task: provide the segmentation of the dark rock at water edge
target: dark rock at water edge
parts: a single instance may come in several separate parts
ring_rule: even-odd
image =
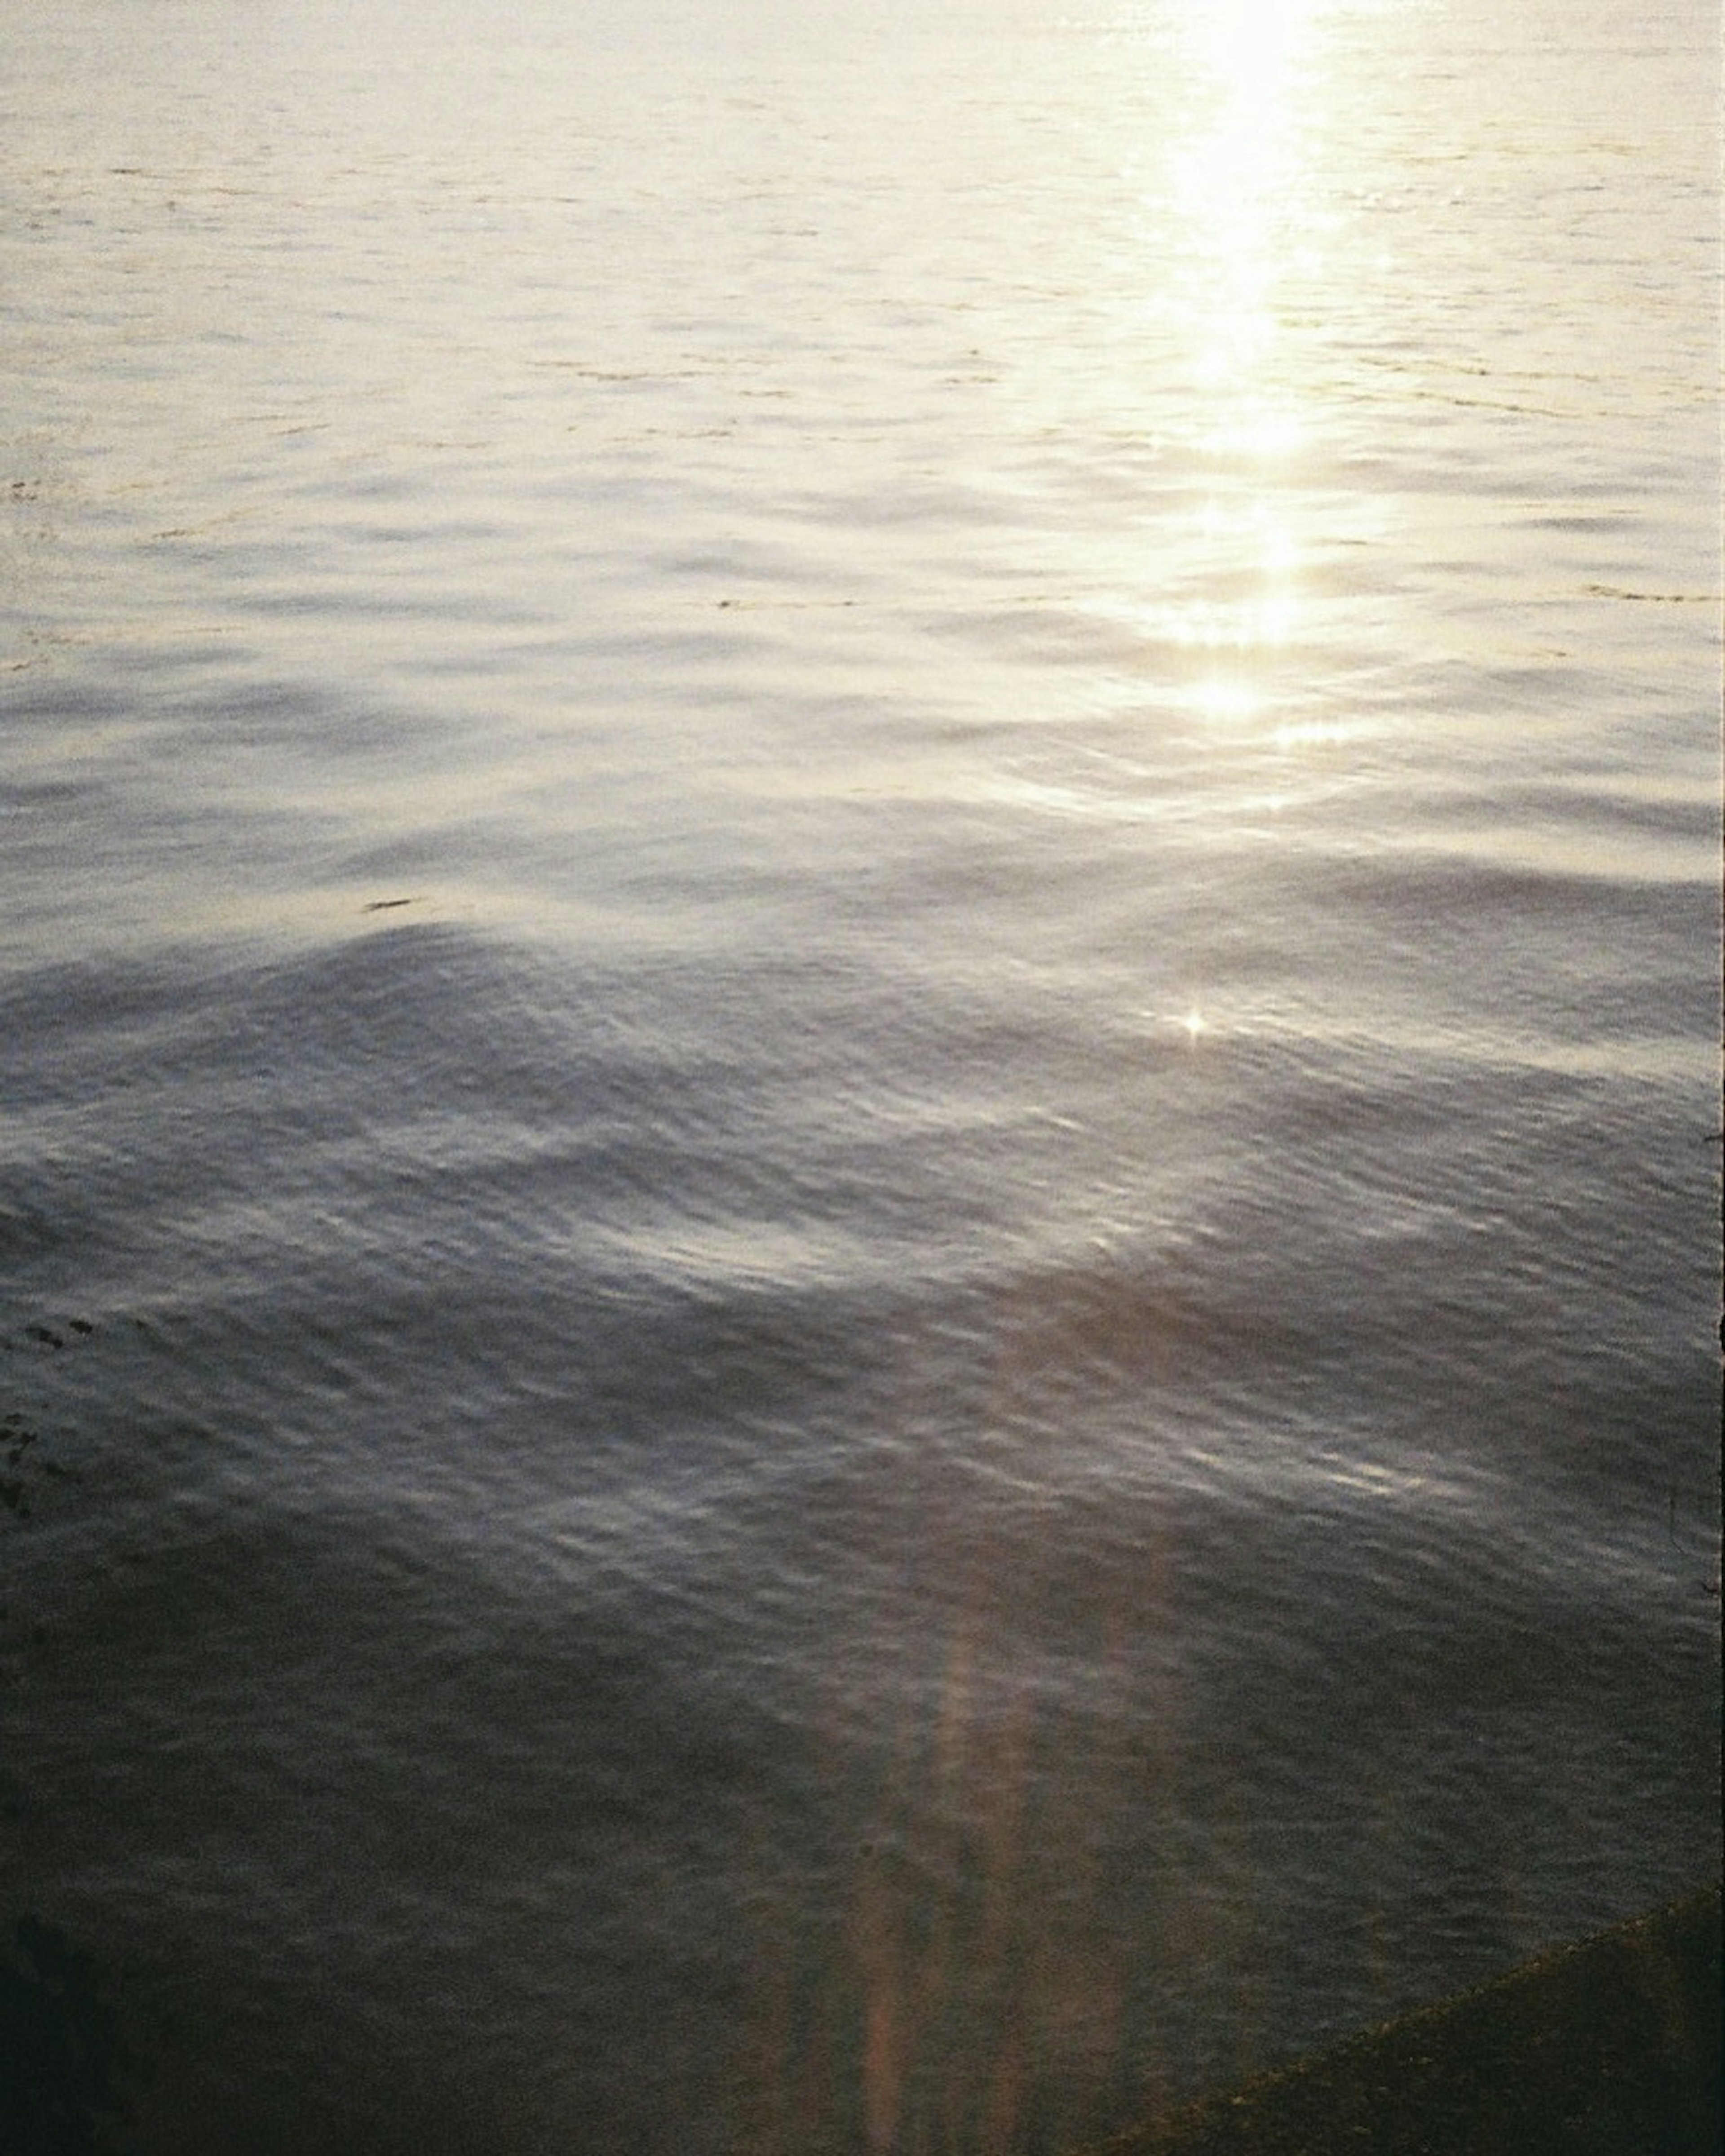
[[[1540,1958],[1461,1998],[1401,2016],[1291,2067],[1262,2075],[1233,2093],[1199,2102],[1091,2152],[1089,2156],[1326,2156],[1356,2149],[1366,2156],[1712,2156],[1721,2145],[1721,1895],[1718,1886]]]

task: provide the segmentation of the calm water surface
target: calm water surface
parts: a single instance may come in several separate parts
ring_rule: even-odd
[[[1050,2152],[1686,1887],[1717,1865],[1718,24],[1703,0],[1127,0],[847,7],[13,0],[0,87],[0,1918],[33,1909],[98,1953],[167,2030],[137,2133],[153,2155]]]

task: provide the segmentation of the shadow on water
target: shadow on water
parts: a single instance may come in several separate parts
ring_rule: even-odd
[[[149,2080],[148,2067],[114,1977],[94,1953],[35,1914],[25,1913],[0,1948],[0,2146],[12,2156],[124,2156],[134,2092]]]
[[[26,1911],[0,1940],[0,2149],[8,2156],[126,2156],[135,2097],[151,2079],[147,2044],[136,2016],[123,1999],[121,1981],[97,1954],[36,1912]],[[0,1417],[0,1507],[18,1519],[29,1519],[45,1482],[77,1481],[77,1471],[54,1456],[33,1419],[13,1408]],[[64,1330],[38,1324],[27,1328],[29,1343],[55,1353],[94,1330],[88,1320],[74,1319]],[[8,1781],[0,1784],[0,1810],[14,1818],[20,1809],[16,1791]]]
[[[158,1536],[143,1583],[127,1562],[68,1567],[54,1516],[88,1511],[114,1460],[34,1399],[0,1417],[0,1533],[37,1537],[60,1599],[0,1608],[0,1681],[39,1712],[93,1640],[124,1641],[124,1661],[90,1670],[89,1699],[124,1702],[75,1738],[81,1756],[147,1763],[78,1817],[85,1770],[8,1761],[0,1806],[20,1827],[0,1946],[0,2152],[520,2150],[561,2147],[572,2115],[595,2147],[783,2156],[1067,2149],[1445,1988],[1455,1966],[1424,1943],[1449,1923],[1484,1974],[1522,1952],[1520,1871],[1590,1855],[1584,1830],[1545,1824],[1570,1800],[1548,1775],[1447,1747],[1484,1714],[1591,1710],[1611,1610],[1542,1588],[1536,1607],[1452,1543],[1447,1576],[1477,1581],[1464,1621],[1433,1618],[1385,1541],[1343,1513],[1319,1562],[1285,1518],[1086,1463],[1082,1418],[1064,1416],[1063,1370],[1180,1373],[1183,1319],[1117,1283],[1070,1291],[1042,1276],[1003,1300],[935,1402],[920,1352],[879,1379],[905,1427],[939,1431],[942,1409],[963,1441],[860,1456],[756,1495],[747,1534],[655,1543],[654,1606],[619,1553],[591,1537],[549,1596],[462,1587],[459,1543],[400,1553],[339,1517],[203,1520]],[[757,1550],[773,1552],[789,1598],[823,1583],[820,1631],[789,1654],[773,1622],[714,1629]],[[1345,1699],[1349,1716],[1269,1715],[1220,1654],[1202,1662],[1178,1643],[1233,1636],[1243,1623],[1289,1699]],[[1355,1886],[1312,1940],[1275,1882],[1332,1865],[1344,1844]],[[0,1342],[39,1376],[95,1327],[56,1321]],[[1661,1691],[1638,1630],[1629,1642],[1651,1731],[1693,1687]],[[106,1902],[60,1900],[77,1850],[96,1849]],[[204,1719],[177,1748],[137,1743],[138,1728],[177,1728],[190,1671]],[[1332,1610],[1317,1687],[1291,1610]],[[797,1704],[777,1721],[750,1705],[763,1670]],[[1482,1855],[1471,1824],[1481,1804],[1513,1827]],[[1248,1803],[1241,1758],[1282,1757]],[[280,1748],[281,1725],[326,1737],[301,1758]],[[356,1653],[357,1609],[387,1651]]]

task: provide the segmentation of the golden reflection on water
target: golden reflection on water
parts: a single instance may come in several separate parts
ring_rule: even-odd
[[[1146,1683],[1142,1650],[1165,1620],[1167,1552],[1153,1543],[1121,1549],[1115,1564],[1074,1564],[1057,1524],[1005,1530],[923,1464],[906,1470],[922,1486],[875,1523],[883,1572],[901,1537],[903,1568],[952,1584],[947,1626],[932,1630],[872,1773],[840,1789],[855,1732],[841,1712],[817,1771],[855,1832],[856,1861],[824,1933],[792,1894],[764,1885],[754,1943],[756,2012],[737,2094],[748,2147],[789,2156],[847,2118],[868,2156],[1021,2147],[1054,2131],[1074,2140],[1111,2110],[1153,2108],[1159,2073],[1156,2032],[1132,2025],[1145,1978],[1100,1910],[1119,1886],[1106,1862],[1111,1834],[1173,1795],[1183,1769],[1178,1681]],[[1179,234],[1172,270],[1146,262],[1145,302],[1178,339],[1168,357],[1188,383],[1182,442],[1212,480],[1194,504],[1153,513],[1141,549],[1106,552],[1108,612],[1126,618],[1168,669],[1155,702],[1190,720],[1219,771],[1255,749],[1217,795],[1209,776],[1199,785],[1208,814],[1269,814],[1262,756],[1281,762],[1327,739],[1322,721],[1289,719],[1286,706],[1307,624],[1300,506],[1292,476],[1312,422],[1284,338],[1282,285],[1299,261],[1302,177],[1319,92],[1304,57],[1307,0],[1187,0],[1183,22],[1193,129],[1163,169]],[[1027,1404],[1061,1371],[1128,1369],[1153,1386],[1177,1348],[1178,1322],[1136,1286],[1072,1301],[1040,1284],[999,1313],[999,1358],[978,1440],[1010,1480]],[[1158,1935],[1143,1942],[1147,1966],[1185,1970],[1245,2046],[1255,2020],[1250,1944],[1242,1917],[1224,1935],[1199,1886],[1173,1871],[1158,1886]],[[1060,1722],[1026,1678],[1027,1638],[1068,1638],[1096,1691],[1089,1731]],[[1231,1022],[1193,998],[1154,1014],[1154,1029],[1194,1055]],[[1211,1859],[1236,1874],[1230,1908],[1250,1911],[1248,1835],[1213,1820]],[[1167,244],[1168,195],[1146,207],[1147,251]],[[1082,808],[1081,788],[1048,790],[1050,811]],[[1084,1760],[1060,1756],[1069,1740],[1096,1748]],[[1024,1490],[1037,1486],[1037,1462],[1023,1460]],[[1053,2089],[1071,2113],[1052,2122]]]
[[[1217,466],[1215,487],[1204,506],[1192,544],[1222,596],[1193,591],[1172,624],[1176,642],[1230,656],[1206,669],[1183,701],[1210,720],[1234,726],[1263,718],[1275,701],[1266,656],[1297,644],[1301,627],[1300,542],[1288,480],[1310,424],[1283,333],[1281,288],[1291,267],[1311,266],[1302,239],[1301,192],[1307,143],[1319,118],[1317,75],[1307,62],[1308,0],[1194,0],[1190,13],[1194,80],[1206,98],[1201,125],[1173,158],[1173,198],[1183,243],[1177,313],[1186,341],[1194,398],[1194,446]]]
[[[927,1462],[910,1471],[916,1487],[876,1525],[903,1546],[906,1570],[928,1570],[952,1586],[948,1625],[922,1642],[917,1676],[875,1735],[874,1763],[859,1768],[849,1716],[835,1723],[818,1765],[826,1800],[853,1825],[856,1861],[812,1931],[809,1909],[764,1880],[753,1943],[757,1965],[737,2110],[739,2145],[766,2156],[843,2145],[872,2156],[1012,2149],[1024,2146],[1033,2108],[1066,2143],[1095,2127],[1097,2104],[1142,2095],[1123,2080],[1132,1972],[1118,1928],[1096,1921],[1108,1894],[1108,1835],[1163,1770],[1175,1700],[1147,1700],[1134,1666],[1134,1638],[1155,1620],[1166,1588],[1153,1539],[1108,1592],[1085,1592],[1081,1564],[1057,1532],[1032,1537],[979,1512]],[[1091,1712],[1114,1736],[1092,1759],[1061,1762],[1061,1738],[1020,1660],[1027,1630],[1068,1630],[1090,1673]],[[1040,1295],[1004,1315],[993,1416],[1009,1425],[1017,1395],[1041,1383],[1049,1353],[1063,1353]]]
[[[1199,379],[1228,401],[1229,408],[1217,415],[1218,443],[1271,454],[1298,441],[1298,413],[1276,398],[1268,373],[1278,334],[1276,289],[1284,269],[1289,210],[1298,189],[1301,134],[1312,120],[1311,73],[1296,65],[1296,0],[1215,0],[1199,13],[1209,34],[1200,38],[1199,78],[1211,77],[1208,124],[1175,155],[1173,196],[1196,276],[1190,300]]]

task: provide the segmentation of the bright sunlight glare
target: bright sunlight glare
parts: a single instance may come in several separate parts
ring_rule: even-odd
[[[1209,62],[1240,92],[1248,94],[1269,89],[1285,66],[1291,41],[1307,10],[1307,0],[1193,0],[1197,23]]]

